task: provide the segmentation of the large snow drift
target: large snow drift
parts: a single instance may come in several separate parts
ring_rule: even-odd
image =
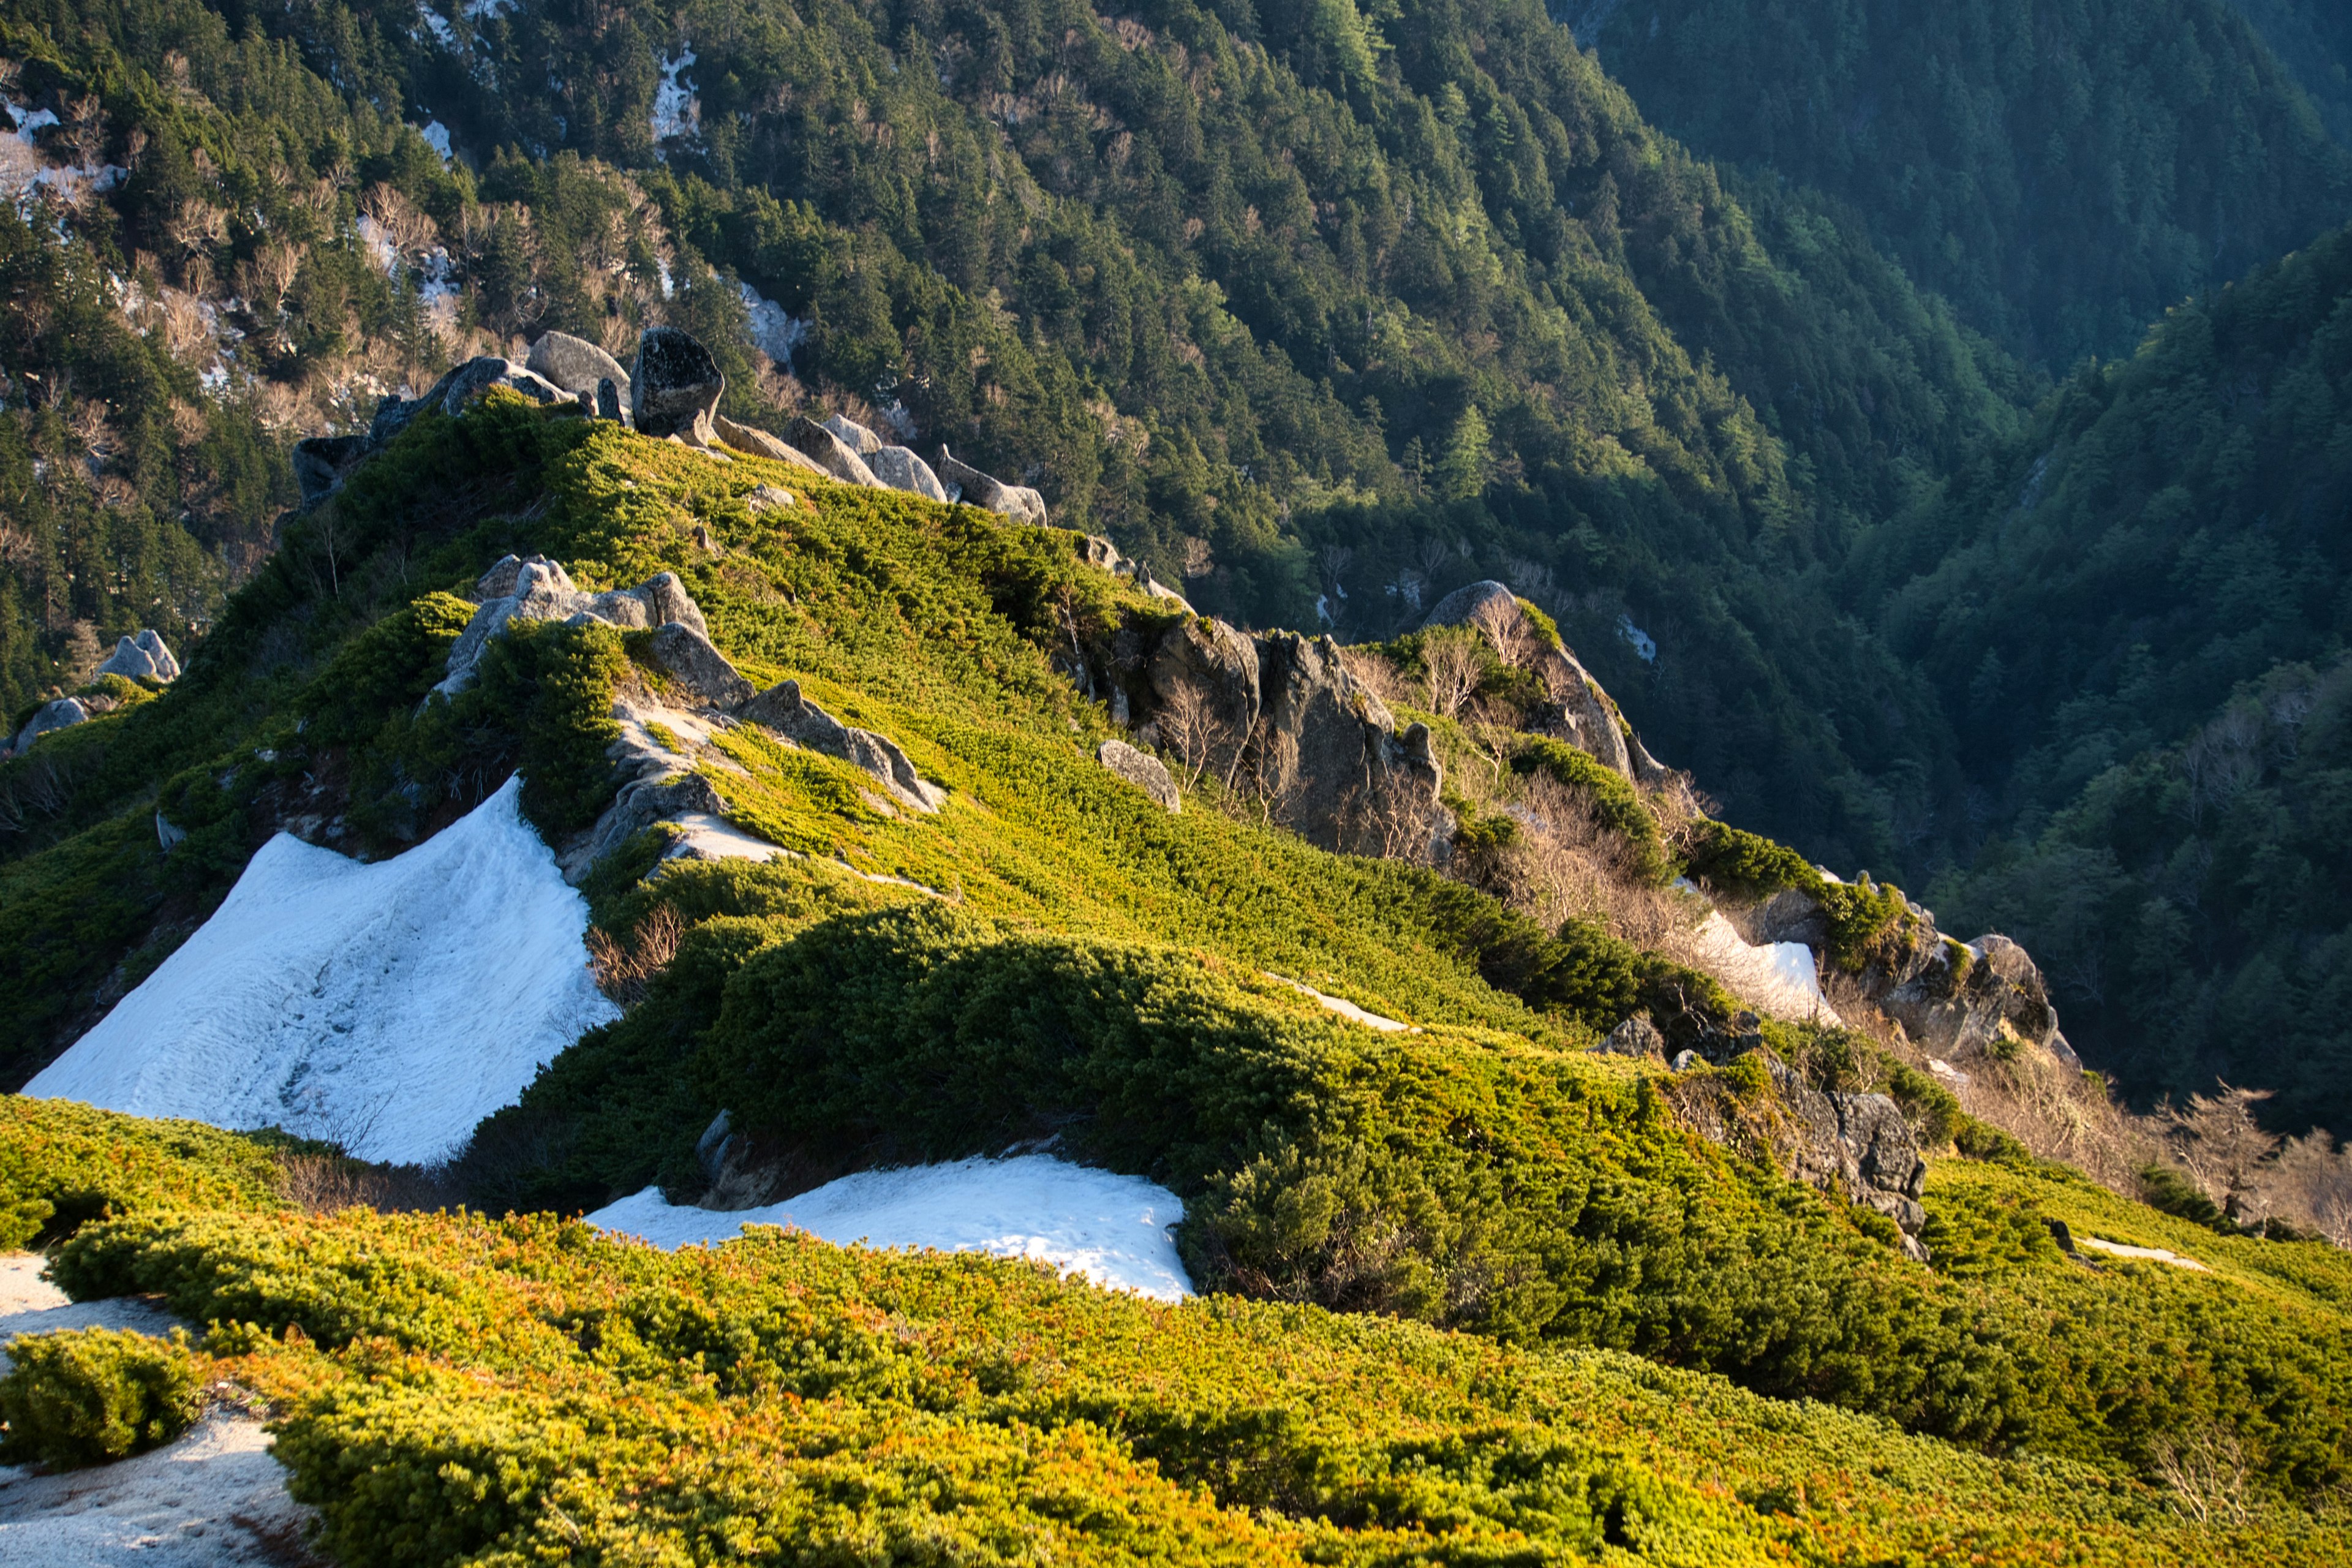
[[[512,780],[469,815],[425,843],[387,861],[366,865],[281,834],[262,847],[215,914],[105,1018],[26,1087],[26,1092],[141,1115],[183,1117],[241,1130],[270,1125],[337,1141],[364,1159],[425,1163],[454,1152],[485,1114],[514,1101],[541,1065],[618,1012],[593,986],[583,949],[587,905],[563,880],[550,850],[518,812],[518,784]]]
[[[1720,911],[1712,911],[1691,937],[1689,961],[1718,979],[1743,999],[1773,1016],[1798,1022],[1813,1021],[1833,1024],[1841,1021],[1821,988],[1813,951],[1801,942],[1789,942],[1750,946]]]
[[[1192,1286],[1169,1231],[1183,1214],[1181,1199],[1146,1179],[1081,1167],[1042,1154],[997,1161],[975,1159],[945,1164],[852,1174],[779,1205],[726,1212],[668,1205],[655,1186],[586,1216],[590,1223],[669,1247],[729,1240],[747,1224],[789,1225],[836,1244],[926,1247],[1037,1258],[1096,1283],[1167,1300],[1191,1295]]]

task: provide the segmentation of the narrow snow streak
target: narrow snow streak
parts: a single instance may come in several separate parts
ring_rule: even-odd
[[[1182,1203],[1172,1193],[1145,1179],[1082,1167],[1044,1154],[1001,1160],[972,1159],[944,1164],[852,1174],[778,1205],[725,1212],[670,1205],[654,1186],[586,1216],[590,1223],[668,1248],[732,1240],[745,1225],[785,1225],[837,1244],[921,1247],[1040,1259],[1096,1284],[1167,1300],[1190,1296],[1192,1287],[1170,1233],[1182,1215]]]
[[[213,919],[24,1091],[140,1115],[183,1117],[240,1130],[272,1125],[335,1140],[363,1159],[424,1163],[454,1152],[485,1115],[515,1100],[540,1066],[618,1011],[595,989],[584,962],[587,904],[562,879],[551,852],[518,811],[518,784],[511,780],[468,816],[424,844],[387,861],[366,865],[281,834],[262,847]]]

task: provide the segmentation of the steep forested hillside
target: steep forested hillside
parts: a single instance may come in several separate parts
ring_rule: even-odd
[[[1890,0],[1581,0],[1559,10],[1654,122],[1702,153],[1813,187],[1848,203],[1922,286],[1948,298],[1965,320],[2056,371],[2084,356],[2125,354],[2160,310],[2272,258],[2342,219],[2352,163],[2323,128],[2293,77],[2225,0],[2097,0],[2066,6],[2016,0],[1915,6]],[[2314,37],[2336,28],[2332,7],[2274,5],[2283,24],[2305,8]]]
[[[1858,568],[1887,599],[1886,635],[1934,680],[1960,734],[1976,826],[1992,836],[1947,896],[1973,917],[2015,931],[2052,960],[2089,1055],[2146,1092],[2204,1090],[2216,1078],[2285,1090],[2284,1116],[2345,1125],[2346,1024],[2336,998],[2346,971],[2343,659],[2352,631],[2352,233],[2341,233],[2166,319],[2134,359],[2070,379],[2009,458],[1977,469],[1937,505],[1887,529]],[[1952,840],[1967,853],[1971,827],[1955,821]]]
[[[1942,742],[1928,698],[1828,603],[1809,575],[1919,480],[2011,420],[2016,377],[1810,197],[1773,194],[1751,213],[1651,130],[1559,29],[1531,6],[1234,16],[1179,5],[1108,24],[1088,11],[640,9],[575,24],[531,8],[448,16],[319,9],[229,19],[186,4],[46,14],[26,4],[13,37],[26,105],[100,103],[99,157],[131,172],[66,218],[67,249],[183,316],[223,298],[182,355],[279,429],[356,414],[376,386],[401,384],[424,342],[500,344],[556,326],[624,343],[652,315],[678,320],[722,346],[738,417],[780,416],[808,397],[901,418],[909,431],[1036,483],[1068,521],[1108,530],[1206,605],[1251,619],[1384,635],[1458,583],[1501,572],[1555,602],[1580,639],[1632,652],[1619,617],[1668,638],[1670,695],[1645,716],[1664,748],[1741,810],[1848,861],[1887,851],[1889,805],[1870,777],[1937,772]],[[716,263],[791,313],[763,336],[790,363],[769,370]],[[462,154],[447,166],[374,106],[398,104]],[[44,655],[61,658],[69,624],[26,610]]]
[[[2340,144],[2352,145],[2352,15],[2326,0],[2231,0],[2309,94],[2324,123]]]

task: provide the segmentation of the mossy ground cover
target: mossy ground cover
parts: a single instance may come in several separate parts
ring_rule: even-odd
[[[294,1494],[321,1505],[327,1545],[349,1566],[546,1561],[724,1562],[952,1549],[959,1561],[1803,1563],[2144,1563],[2332,1562],[2350,1546],[2342,1522],[2249,1496],[2242,1515],[2200,1523],[2167,1491],[2052,1457],[1992,1459],[1813,1403],[1765,1400],[1716,1379],[1600,1350],[1521,1349],[1392,1320],[1215,1297],[1170,1307],[1060,1281],[1033,1264],[845,1249],[771,1229],[719,1249],[665,1254],[551,1218],[153,1211],[85,1226],[59,1252],[56,1275],[77,1296],[151,1289],[209,1331],[207,1373],[235,1379],[271,1399]]]
[[[2163,1435],[2197,1430],[2235,1446],[2259,1529],[2284,1552],[2346,1478],[2340,1266],[2323,1247],[2271,1242],[2284,1274],[2187,1281],[2058,1258],[2016,1191],[1958,1184],[1931,1202],[1953,1263],[1932,1273],[1902,1260],[1847,1209],[1678,1127],[1655,1071],[1581,1050],[1670,975],[1594,929],[1545,931],[1480,892],[1412,867],[1333,856],[1198,800],[1171,817],[1093,762],[1108,723],[1050,665],[1065,640],[1150,608],[1080,562],[1071,535],[699,455],[497,397],[460,421],[429,417],[308,521],[171,694],[72,733],[89,780],[42,850],[12,862],[5,918],[94,978],[136,947],[72,947],[73,889],[120,870],[132,918],[176,878],[195,909],[234,878],[272,790],[321,771],[344,780],[354,829],[387,850],[522,767],[541,827],[560,835],[600,803],[601,707],[633,668],[625,637],[552,626],[501,640],[467,699],[424,701],[467,610],[450,595],[506,550],[552,553],[587,587],[680,572],[729,655],[758,682],[792,676],[842,720],[888,733],[950,797],[935,816],[888,808],[848,770],[743,731],[700,763],[740,824],[796,851],[776,863],[667,864],[650,834],[590,883],[596,917],[617,938],[667,903],[685,928],[675,960],[626,1019],[583,1040],[478,1137],[464,1177],[496,1206],[575,1208],[653,1179],[690,1183],[692,1138],[724,1106],[812,1177],[882,1160],[988,1152],[1037,1135],[1179,1187],[1201,1281],[1297,1303],[1294,1318],[1220,1303],[1117,1322],[1299,1324],[1303,1345],[1377,1334],[1385,1356],[1520,1354],[1307,1310],[1358,1307],[1545,1347],[1477,1374],[1539,1381],[1538,1368],[1616,1369],[1576,1397],[1652,1405],[1630,1349],[1662,1365],[1720,1372],[1791,1403],[1750,1405],[1706,1380],[1675,1387],[1995,1479],[1922,1485],[1944,1499],[2025,1485],[2034,1500],[1927,1512],[1958,1552],[2026,1561],[2058,1531],[2166,1532]],[[312,1410],[286,1448],[358,1562],[515,1561],[576,1527],[621,1552],[664,1542],[915,1541],[940,1530],[983,1555],[1041,1532],[1079,1554],[1167,1541],[1171,1553],[1410,1557],[1458,1526],[1444,1555],[1611,1550],[1675,1561],[1885,1556],[1912,1503],[1799,1463],[1710,1458],[1703,1479],[1650,1435],[1622,1455],[1581,1447],[1589,1409],[1525,1426],[1491,1381],[1437,1424],[1384,1428],[1334,1394],[1328,1443],[1266,1452],[1259,1383],[1203,1395],[1170,1429],[1241,1432],[1209,1458],[1139,1438],[1123,1403],[982,1411],[891,1374],[889,1398],[719,1371],[772,1302],[701,1300],[663,1262],[539,1222],[173,1220],[142,1232],[136,1214],[100,1237],[136,1282],[252,1277],[200,1315],[300,1327],[327,1352],[247,1347]],[[567,1302],[659,1277],[656,1329],[562,1328]],[[238,1248],[320,1247],[342,1257],[327,1305],[270,1308],[271,1279],[333,1284],[309,1263],[220,1264]],[[1388,1037],[1335,1021],[1264,973],[1305,981],[1420,1029]],[[401,1323],[369,1316],[407,1287],[376,1266],[397,1239],[434,1284]],[[1126,1364],[1074,1342],[1051,1351],[1062,1375],[1118,1382]],[[1950,1442],[1917,1447],[1805,1400],[1874,1413]],[[1722,1090],[1769,1120],[1762,1075],[1732,1069]],[[754,515],[743,496],[782,479],[807,503]],[[991,1265],[924,1265],[908,1278],[1021,1279]],[[2048,1473],[2095,1501],[2060,1505],[2014,1478]],[[2095,1469],[1988,1468],[1956,1446]],[[1900,900],[1874,892],[1853,919],[1859,946]],[[159,803],[204,853],[154,847]],[[486,1327],[477,1289],[536,1303]],[[269,1207],[268,1184],[189,1205]],[[1868,1493],[1832,1528],[1817,1500]],[[631,1334],[656,1349],[604,1365]],[[1675,1428],[1710,1457],[1730,1440]],[[699,1353],[707,1384],[667,1370]]]

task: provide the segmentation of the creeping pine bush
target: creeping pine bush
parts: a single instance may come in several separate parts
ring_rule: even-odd
[[[38,1460],[61,1468],[110,1462],[161,1446],[185,1431],[201,1411],[200,1375],[181,1330],[168,1342],[135,1332],[91,1328],[20,1336],[7,1347],[13,1367],[0,1381],[0,1459],[15,1464]]]

